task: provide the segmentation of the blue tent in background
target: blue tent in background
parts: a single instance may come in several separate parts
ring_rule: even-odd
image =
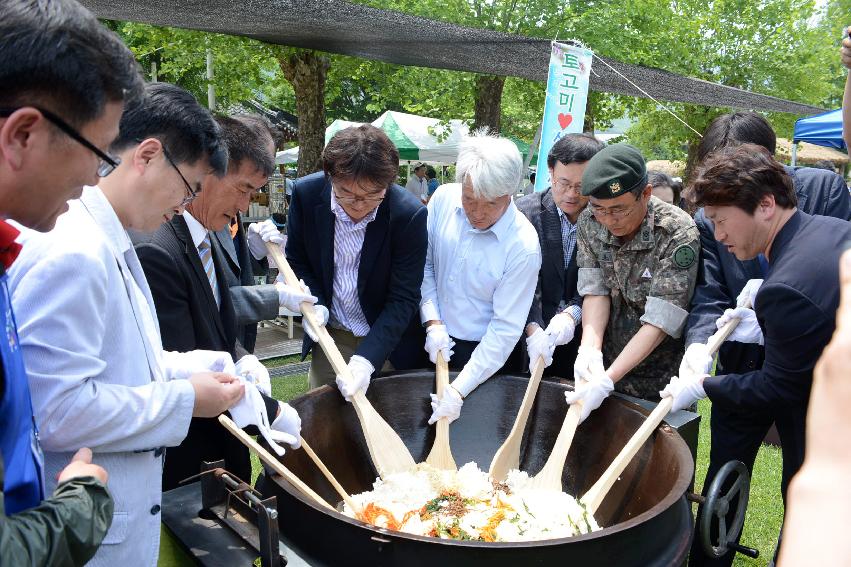
[[[795,123],[793,138],[793,142],[805,142],[840,149],[847,149],[842,137],[842,113],[841,109],[831,111],[799,119]]]

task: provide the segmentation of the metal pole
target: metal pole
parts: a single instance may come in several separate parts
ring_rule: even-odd
[[[207,48],[206,55],[207,81],[208,81],[208,107],[211,112],[215,110],[215,90],[213,82],[213,56],[211,50]]]
[[[797,143],[793,140],[791,144],[791,166],[794,167],[796,166],[797,154]]]
[[[153,82],[157,82],[158,80],[158,74],[157,63],[158,62],[154,61],[151,64],[151,81]]]
[[[542,132],[542,128],[543,122],[538,127],[532,143],[529,148],[529,151],[524,162],[523,168],[524,174],[528,169],[529,165],[534,154],[538,149]]]

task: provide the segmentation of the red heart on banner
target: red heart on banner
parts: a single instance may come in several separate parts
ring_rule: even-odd
[[[573,119],[572,115],[569,114],[559,113],[558,118],[559,125],[563,129],[567,128],[571,123]]]

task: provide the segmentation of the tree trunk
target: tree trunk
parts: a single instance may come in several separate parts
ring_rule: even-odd
[[[325,111],[325,83],[330,63],[329,59],[312,50],[292,49],[278,55],[279,65],[286,79],[292,84],[295,95],[298,120],[298,134],[299,152],[297,168],[297,176],[303,176],[322,169],[321,155],[323,150],[326,124]]]
[[[505,81],[505,77],[488,75],[477,75],[475,83],[474,121],[473,130],[486,127],[489,133],[496,134],[500,133],[501,110],[501,101]]]

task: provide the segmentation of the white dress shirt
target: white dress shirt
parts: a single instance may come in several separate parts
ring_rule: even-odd
[[[406,185],[405,189],[415,196],[418,200],[422,202],[428,194],[428,182],[425,177],[421,178],[414,174],[409,179]]]
[[[204,262],[200,255],[198,248],[209,232],[204,226],[187,211],[185,210],[182,215],[186,223],[194,244],[195,251],[199,256],[203,265]],[[221,305],[221,301],[220,292],[217,286],[213,286],[211,285],[214,297],[217,305]],[[215,275],[215,263],[213,263],[213,271]],[[212,240],[212,233],[210,237]]]
[[[360,261],[367,227],[376,217],[378,209],[377,207],[356,224],[337,201],[332,190],[331,195],[331,209],[335,217],[334,244],[334,271],[329,326],[350,331],[357,337],[363,337],[368,334],[370,327],[361,307],[357,286]]]
[[[98,187],[86,187],[80,200],[70,202],[69,211],[59,217],[55,230],[46,234],[22,229],[23,250],[9,272],[9,281],[32,397],[33,408],[45,454],[46,491],[50,494],[56,485],[56,476],[80,447],[87,446],[93,450],[95,463],[107,468],[109,490],[115,501],[113,523],[90,565],[105,566],[128,565],[155,566],[159,552],[162,454],[152,449],[179,444],[187,433],[194,405],[194,387],[186,380],[168,381],[169,369],[162,367],[162,349],[154,304],[140,264],[128,236],[105,196]]]
[[[445,323],[450,337],[479,342],[464,370],[473,385],[460,393],[465,396],[502,366],[518,341],[525,325],[534,294],[541,262],[541,253],[537,232],[511,200],[507,209],[495,224],[486,230],[475,229],[469,222],[461,204],[461,184],[454,183],[440,186],[428,203],[428,246],[422,290],[421,313],[422,321],[438,319]]]

